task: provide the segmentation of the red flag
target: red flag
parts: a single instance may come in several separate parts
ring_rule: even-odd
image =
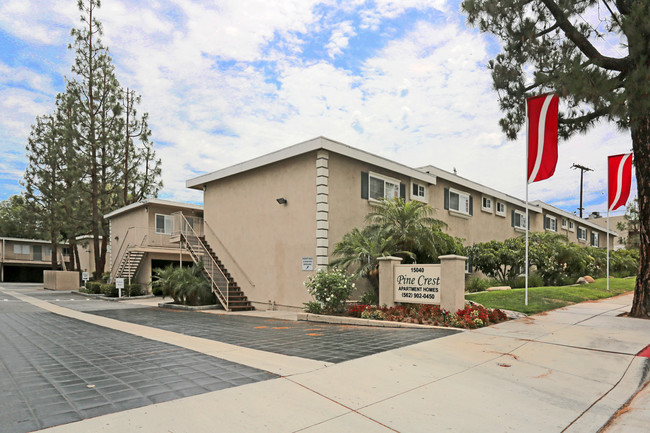
[[[558,107],[559,99],[556,95],[546,94],[527,99],[528,145],[528,183],[532,183],[550,178],[554,173],[558,157],[557,147],[558,141]]]
[[[608,157],[608,210],[613,211],[626,203],[631,189],[632,163],[632,153],[627,153]]]

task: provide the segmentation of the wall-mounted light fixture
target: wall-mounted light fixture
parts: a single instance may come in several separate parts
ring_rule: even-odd
[[[279,204],[284,205],[288,204],[287,203],[287,200],[283,197],[279,198],[276,199],[276,200]]]
[[[119,236],[115,236],[114,239],[117,241],[119,241]]]

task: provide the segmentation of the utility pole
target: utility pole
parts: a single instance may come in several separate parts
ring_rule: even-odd
[[[587,167],[580,165],[574,163],[571,168],[578,169],[582,170],[581,171],[580,182],[580,207],[578,208],[579,212],[579,217],[582,218],[583,216],[583,180],[584,172],[587,171],[593,171],[593,170]]]

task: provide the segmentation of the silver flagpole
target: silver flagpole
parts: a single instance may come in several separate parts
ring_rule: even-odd
[[[609,207],[609,199],[608,199],[607,220],[607,283],[606,287],[609,292],[609,280],[610,260],[609,256],[610,254],[610,228]]]
[[[607,163],[608,168],[607,173],[607,219],[607,262],[607,279],[606,288],[609,292],[609,263],[610,241],[610,205],[609,201],[610,197],[609,196],[610,192],[609,179],[609,157]]]
[[[526,108],[526,152],[525,171],[526,193],[526,203],[525,230],[525,305],[528,306],[528,288],[529,266],[529,204],[528,202],[529,198],[528,193],[529,183],[528,174],[529,152],[529,140],[528,109],[527,101],[525,102]]]

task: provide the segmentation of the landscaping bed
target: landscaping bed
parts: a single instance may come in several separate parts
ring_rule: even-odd
[[[406,305],[398,305],[394,307],[386,307],[359,304],[350,306],[347,310],[347,316],[373,320],[382,320],[394,322],[436,326],[472,329],[487,326],[508,320],[506,314],[498,309],[485,308],[484,306],[467,304],[464,308],[453,313],[441,309],[439,305],[410,304]]]

